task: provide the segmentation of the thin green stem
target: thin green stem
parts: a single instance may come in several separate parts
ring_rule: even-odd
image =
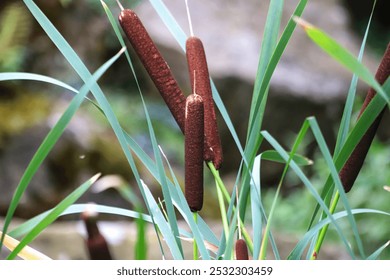
[[[318,236],[318,238],[316,242],[315,247],[311,256],[311,260],[313,260],[317,259],[317,257],[321,248],[323,242],[327,232],[329,225],[328,223],[327,225],[322,228]],[[329,211],[332,215],[335,211],[340,197],[340,194],[337,190],[336,192],[331,205]]]
[[[193,240],[193,260],[197,260],[199,259],[198,252],[198,248],[197,243],[194,237]],[[198,212],[194,212],[193,215],[194,220],[197,225],[198,217]]]
[[[223,194],[221,189],[219,186],[218,182],[216,180],[216,186],[218,199],[221,215],[223,226],[226,238],[226,242],[228,240],[229,232],[229,227],[227,218],[226,213],[226,207],[225,207]]]
[[[219,174],[212,162],[208,162],[207,164],[211,171],[214,177],[217,184],[217,190],[219,189],[227,203],[230,204],[231,200],[231,198],[228,191]],[[253,255],[253,243],[251,239],[249,234],[244,226],[244,224],[239,216],[239,223],[242,235],[247,244],[249,250]],[[233,206],[233,211],[236,211],[236,207]]]
[[[264,233],[263,239],[262,240],[260,249],[259,260],[265,260],[267,251],[269,235],[270,231],[270,227],[272,223],[274,214],[274,210],[275,210],[280,191],[282,184],[282,179],[278,186],[273,202],[271,208],[269,216]]]

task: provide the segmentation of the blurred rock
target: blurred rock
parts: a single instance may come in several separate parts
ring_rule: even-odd
[[[15,216],[29,218],[55,206],[66,196],[77,187],[97,173],[104,175],[114,174],[121,177],[128,185],[133,179],[130,169],[114,136],[96,123],[87,113],[78,112],[66,128],[62,136],[40,166],[27,188],[17,209]],[[0,215],[5,215],[13,195],[29,163],[50,130],[55,125],[62,113],[66,108],[67,102],[52,101],[52,107],[45,120],[31,126],[23,131],[9,135],[4,139],[0,148],[0,193]],[[90,190],[77,201],[80,203],[93,202],[121,207],[131,207],[113,188],[100,193],[96,193]],[[7,117],[17,118],[17,111]]]

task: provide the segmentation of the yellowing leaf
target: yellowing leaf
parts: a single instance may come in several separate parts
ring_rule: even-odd
[[[25,260],[50,260],[52,259],[42,253],[28,246],[25,246],[18,254],[19,257]],[[20,242],[17,240],[13,238],[8,235],[5,235],[4,240],[4,246],[8,248],[8,249],[12,251],[13,250],[17,247]],[[0,235],[1,237],[2,233],[0,230]]]

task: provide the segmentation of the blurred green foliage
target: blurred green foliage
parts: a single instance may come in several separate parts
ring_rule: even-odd
[[[390,211],[390,193],[384,190],[385,185],[390,185],[390,172],[388,172],[390,164],[390,147],[389,143],[382,143],[376,140],[374,141],[365,161],[364,165],[352,189],[347,195],[352,209],[361,208],[368,208],[386,211]],[[274,223],[274,228],[280,231],[300,235],[307,230],[309,219],[315,206],[315,202],[310,193],[304,188],[300,188],[283,197],[279,202],[276,211],[276,215]],[[390,227],[388,223],[388,217],[371,214],[355,215],[361,236],[364,241],[368,255],[389,240],[390,232]],[[316,155],[314,159],[312,183],[317,186],[319,191],[328,175],[328,169],[324,159],[320,155]],[[264,192],[263,198],[266,209],[269,209],[275,194],[274,189],[269,189]],[[338,242],[339,238],[336,232],[331,226],[326,239],[334,243]],[[340,219],[340,226],[345,229],[345,233],[351,232],[350,240],[354,240],[347,219]],[[390,249],[386,249],[380,257],[382,259],[390,259]],[[340,202],[337,212],[344,210]],[[289,175],[293,178],[293,173]]]
[[[32,18],[22,3],[13,3],[8,5],[1,11],[0,18],[0,71],[4,72],[8,71],[11,72],[19,70],[23,61],[25,51],[28,39],[31,32],[31,24]]]

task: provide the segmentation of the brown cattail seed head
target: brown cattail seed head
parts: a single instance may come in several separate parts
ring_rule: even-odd
[[[141,21],[138,17],[135,12],[129,9],[125,9],[120,14],[119,21],[127,37],[138,56],[164,100],[180,128],[184,132],[185,105],[186,99],[173,76],[168,65],[158,50]]]
[[[235,248],[236,256],[236,260],[249,260],[248,251],[248,249],[245,240],[241,239],[239,239],[236,241]]]
[[[84,211],[81,215],[83,221],[86,228],[87,234],[86,244],[91,261],[92,260],[112,260],[111,254],[109,250],[108,245],[104,237],[100,232],[97,223],[98,214],[93,208],[93,203],[91,206]]]
[[[217,169],[221,167],[223,159],[221,143],[218,130],[214,105],[207,62],[203,45],[200,39],[196,37],[191,37],[187,39],[186,46],[186,53],[192,89],[203,98],[205,114],[204,118],[205,126],[205,142],[204,161],[212,161]]]
[[[363,136],[344,165],[340,171],[339,176],[344,188],[345,192],[349,192],[351,189],[361,169],[378,127],[383,115],[384,109],[374,121]],[[385,53],[379,66],[375,77],[378,83],[382,84],[386,81],[389,76],[390,72],[390,44],[389,44]],[[374,89],[370,88],[360,111],[359,116],[362,114],[370,102],[374,97],[376,93]]]
[[[187,97],[185,116],[185,190],[185,196],[190,209],[194,212],[200,211],[203,205],[203,162],[204,140],[204,106],[202,98],[196,94],[192,94]]]

